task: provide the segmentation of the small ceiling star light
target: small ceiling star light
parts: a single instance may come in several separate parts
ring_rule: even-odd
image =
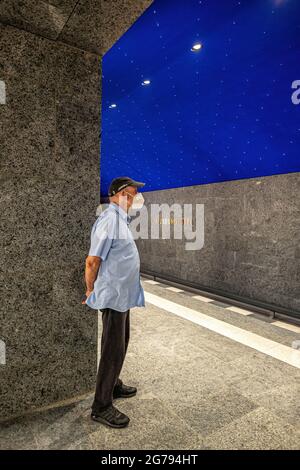
[[[109,108],[115,108],[118,106],[114,103],[110,105]]]
[[[196,45],[195,43],[191,49],[191,51],[196,52],[198,52],[200,49],[201,51],[202,45],[201,43],[196,43]]]
[[[150,83],[150,80],[147,79],[143,81],[142,84],[143,86],[147,86],[150,85],[151,81]]]

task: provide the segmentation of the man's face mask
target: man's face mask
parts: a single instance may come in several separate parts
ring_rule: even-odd
[[[126,194],[127,194],[133,198],[133,202],[131,208],[134,210],[138,210],[142,209],[142,208],[144,204],[144,198],[142,194],[140,193],[138,193],[134,196],[133,197],[130,193],[126,192]]]

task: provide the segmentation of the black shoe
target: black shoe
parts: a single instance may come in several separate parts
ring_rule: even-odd
[[[129,417],[122,413],[116,408],[112,405],[111,406],[105,409],[105,410],[94,412],[92,410],[91,419],[93,420],[104,424],[114,428],[122,428],[127,426],[130,420]]]
[[[124,384],[120,385],[122,386],[115,386],[113,393],[113,398],[120,398],[120,397],[124,398],[128,398],[133,396],[136,395],[137,391],[137,388],[129,386],[127,386]]]

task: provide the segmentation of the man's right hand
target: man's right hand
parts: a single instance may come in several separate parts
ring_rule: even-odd
[[[91,291],[87,291],[83,297],[82,302],[82,304],[86,304],[87,297],[93,292]]]
[[[96,256],[89,256],[86,258],[85,269],[85,286],[87,290],[86,291],[85,295],[82,300],[82,304],[86,304],[87,297],[93,292],[94,284],[95,280],[96,280],[100,265],[101,261],[101,258]]]

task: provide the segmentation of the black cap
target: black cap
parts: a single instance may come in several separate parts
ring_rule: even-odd
[[[140,187],[144,187],[145,183],[139,182],[132,179],[126,176],[121,176],[123,177],[118,177],[112,180],[112,181],[109,187],[108,196],[112,196],[114,195],[128,186]]]

